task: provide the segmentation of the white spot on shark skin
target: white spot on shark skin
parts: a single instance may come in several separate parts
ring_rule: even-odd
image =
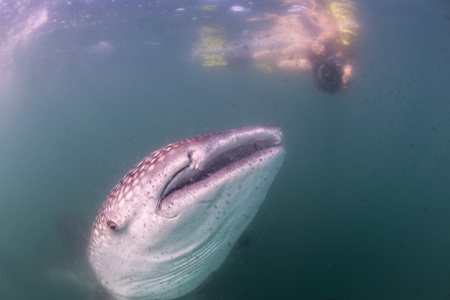
[[[120,299],[163,299],[168,300],[178,298],[195,289],[220,266],[241,234],[255,215],[284,160],[285,153],[280,129],[275,126],[255,126],[203,135],[192,139],[171,144],[149,155],[126,174],[114,188],[101,207],[94,222],[88,249],[89,261],[98,279],[111,294]],[[106,224],[115,224],[111,228]]]

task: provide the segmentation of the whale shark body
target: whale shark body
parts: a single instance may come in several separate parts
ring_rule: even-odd
[[[150,154],[127,173],[113,189],[101,207],[92,226],[88,250],[88,259],[97,278],[107,291],[117,299],[153,299],[166,300],[178,298],[194,290],[221,265],[241,234],[256,214],[285,157],[281,130],[275,126],[256,126],[207,134],[170,144]]]

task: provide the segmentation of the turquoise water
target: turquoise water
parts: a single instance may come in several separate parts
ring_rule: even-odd
[[[82,262],[83,250],[77,249],[78,243],[66,245],[64,233],[73,241],[72,231],[86,233],[99,207],[111,189],[131,167],[149,153],[171,142],[208,132],[259,124],[278,124],[285,132],[286,160],[263,205],[247,232],[248,242],[236,247],[223,266],[195,298],[204,299],[450,299],[450,156],[450,104],[449,100],[450,62],[450,1],[357,1],[361,30],[356,48],[357,58],[355,81],[345,93],[330,95],[316,90],[311,75],[286,72],[261,73],[249,65],[207,69],[191,57],[200,26],[217,23],[230,28],[231,36],[241,28],[243,17],[228,10],[231,5],[254,6],[253,11],[273,5],[270,1],[246,3],[187,1],[173,2],[113,1],[31,2],[0,1],[0,215],[0,299],[87,299],[89,287],[68,280],[54,269],[76,269]],[[67,228],[55,221],[63,214],[70,214],[76,220]],[[219,12],[208,14],[201,7],[218,3]]]

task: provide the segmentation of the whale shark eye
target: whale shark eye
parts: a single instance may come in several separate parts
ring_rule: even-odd
[[[111,230],[116,231],[120,230],[119,229],[118,225],[114,222],[110,220],[107,221],[107,225]]]

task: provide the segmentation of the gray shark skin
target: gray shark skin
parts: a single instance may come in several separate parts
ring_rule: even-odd
[[[285,154],[281,130],[275,126],[256,126],[207,134],[170,144],[150,154],[127,173],[113,189],[101,207],[92,226],[88,250],[88,256],[92,269],[103,286],[118,299],[152,299],[165,300],[178,298],[192,291],[220,267],[239,237],[255,215],[284,160]]]

